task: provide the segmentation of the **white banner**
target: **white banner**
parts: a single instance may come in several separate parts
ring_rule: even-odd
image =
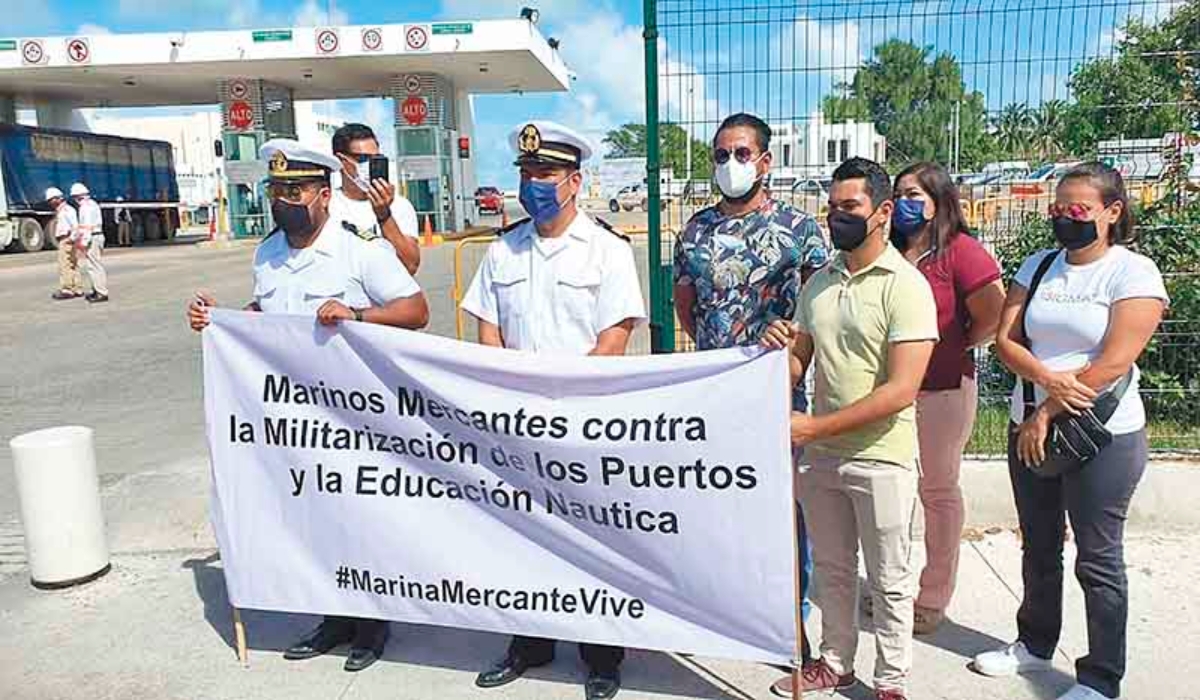
[[[525,354],[360,323],[321,328],[311,318],[217,311],[203,337],[206,415],[214,478],[213,518],[231,602],[237,607],[379,618],[750,660],[786,662],[795,656],[795,558],[785,353],[732,350],[669,356],[580,358]]]

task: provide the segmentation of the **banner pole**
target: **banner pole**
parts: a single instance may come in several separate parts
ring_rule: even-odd
[[[248,653],[245,627],[241,617],[239,608],[232,607],[236,650],[238,660],[244,667],[248,667]]]
[[[800,548],[804,545],[799,536],[799,502],[800,486],[797,466],[793,458],[791,465],[793,492],[793,551],[795,591],[794,602],[796,633],[796,647],[795,652],[796,664],[792,671],[792,700],[803,700],[803,680],[802,676],[803,652],[805,631],[803,617],[804,568],[802,564],[802,553]]]

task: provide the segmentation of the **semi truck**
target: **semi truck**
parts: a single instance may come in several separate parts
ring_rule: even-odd
[[[66,193],[74,182],[84,182],[104,214],[104,229],[109,241],[116,242],[115,211],[124,208],[130,213],[133,244],[173,238],[179,226],[179,195],[171,145],[166,142],[12,124],[0,124],[0,251],[30,252],[54,247],[53,212],[44,200],[45,190],[53,185]]]

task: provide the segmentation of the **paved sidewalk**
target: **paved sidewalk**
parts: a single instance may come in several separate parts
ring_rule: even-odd
[[[93,584],[62,592],[34,591],[20,562],[11,561],[0,576],[0,695],[7,700],[75,698],[284,699],[581,699],[583,670],[573,647],[562,645],[554,665],[531,672],[527,680],[495,691],[479,691],[471,685],[476,670],[504,652],[505,639],[499,635],[395,623],[385,661],[356,676],[342,672],[340,655],[304,662],[283,662],[278,651],[313,624],[311,617],[247,611],[244,615],[252,649],[249,669],[238,666],[233,654],[230,616],[220,567],[205,518],[207,478],[202,461],[191,461],[161,471],[130,476],[105,489],[114,572]],[[1071,659],[1085,650],[1082,598],[1073,580],[1067,586],[1065,633],[1054,672],[1023,679],[988,680],[966,669],[971,656],[1010,639],[1020,586],[1019,541],[1010,530],[998,530],[978,541],[964,541],[959,588],[949,622],[936,636],[916,641],[911,698],[1051,700],[1071,684]],[[1126,699],[1200,700],[1200,690],[1192,690],[1184,674],[1200,657],[1200,641],[1190,632],[1200,627],[1200,607],[1190,595],[1200,576],[1200,533],[1157,528],[1131,531],[1127,544],[1132,597]],[[777,671],[762,665],[634,651],[623,668],[625,687],[620,698],[765,698]],[[869,636],[863,634],[859,651],[858,675],[869,680],[874,653]],[[870,699],[869,689],[862,683],[841,698]],[[1069,573],[1075,554],[1068,550],[1066,564]]]

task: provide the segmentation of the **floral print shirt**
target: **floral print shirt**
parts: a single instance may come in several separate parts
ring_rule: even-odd
[[[756,344],[772,320],[793,318],[803,270],[813,271],[822,267],[829,261],[829,248],[814,218],[784,203],[769,198],[758,210],[739,216],[727,216],[714,206],[694,215],[676,241],[674,255],[674,277],[676,285],[692,285],[697,293],[694,309],[696,348],[703,350]],[[804,405],[802,385],[792,403],[798,407]]]

